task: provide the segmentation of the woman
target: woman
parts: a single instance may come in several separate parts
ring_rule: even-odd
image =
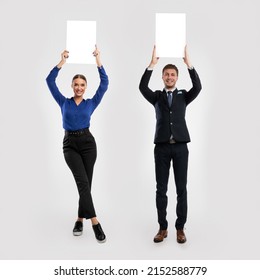
[[[95,210],[91,194],[91,187],[93,171],[97,153],[95,140],[89,129],[91,116],[93,112],[99,104],[108,87],[108,77],[101,63],[99,50],[96,47],[93,53],[96,59],[97,66],[100,77],[100,84],[93,98],[89,99],[82,99],[87,87],[87,81],[85,76],[79,74],[74,76],[72,80],[72,88],[74,93],[74,97],[68,98],[64,97],[60,92],[55,82],[59,72],[62,67],[66,62],[69,52],[65,50],[61,55],[61,61],[51,71],[46,80],[49,88],[54,98],[59,105],[61,109],[63,124],[65,131],[65,135],[63,141],[63,151],[66,162],[72,172],[77,185],[79,195],[78,218],[74,225],[73,232],[73,236],[80,236],[83,231],[83,219],[90,219],[96,239],[100,242],[105,242],[106,237],[96,216]]]

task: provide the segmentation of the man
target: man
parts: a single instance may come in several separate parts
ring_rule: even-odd
[[[201,83],[198,75],[191,63],[187,52],[187,48],[185,47],[184,63],[187,65],[189,74],[192,82],[192,87],[189,91],[176,89],[176,83],[178,79],[178,68],[174,65],[168,64],[163,68],[162,75],[162,79],[164,83],[164,87],[163,91],[159,90],[153,91],[148,86],[153,70],[159,59],[156,55],[156,47],[154,47],[151,62],[141,78],[139,88],[143,96],[155,107],[156,119],[156,129],[154,141],[155,145],[154,154],[155,159],[156,185],[156,203],[158,218],[159,230],[154,239],[154,243],[162,242],[167,236],[168,223],[166,217],[167,211],[167,190],[170,166],[171,160],[173,163],[173,167],[177,196],[177,205],[176,209],[177,219],[175,225],[177,236],[177,243],[186,243],[186,237],[184,231],[184,227],[187,217],[187,191],[186,187],[187,181],[188,153],[187,143],[191,141],[186,124],[185,117],[186,106],[197,97],[201,89]]]

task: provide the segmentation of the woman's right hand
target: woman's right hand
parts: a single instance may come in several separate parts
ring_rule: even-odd
[[[59,68],[61,68],[66,62],[66,61],[69,57],[69,51],[65,50],[61,53],[61,60],[57,66]]]
[[[62,60],[65,62],[66,62],[66,60],[69,56],[69,52],[70,51],[64,50],[61,55]]]

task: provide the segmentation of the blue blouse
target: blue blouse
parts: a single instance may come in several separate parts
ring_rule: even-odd
[[[94,96],[90,99],[83,99],[79,105],[76,104],[73,97],[67,98],[61,94],[56,84],[56,79],[61,68],[55,66],[51,71],[46,80],[47,84],[52,95],[61,108],[62,118],[63,124],[63,128],[68,131],[72,131],[79,130],[85,128],[90,128],[90,122],[91,116],[94,111],[99,104],[106,91],[108,87],[108,77],[103,67],[104,66],[98,67],[98,70],[100,78],[100,84]]]

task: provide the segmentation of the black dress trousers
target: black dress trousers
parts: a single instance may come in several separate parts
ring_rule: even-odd
[[[91,193],[91,188],[93,172],[95,162],[97,156],[97,152],[95,140],[89,130],[81,135],[69,135],[65,134],[63,141],[63,151],[66,162],[72,173],[74,177],[75,181],[77,185],[79,196],[78,217],[87,219],[92,218],[96,216]]]
[[[169,173],[171,162],[173,167],[175,183],[176,187],[177,199],[176,211],[177,217],[175,225],[176,229],[183,229],[185,223],[187,218],[187,191],[186,187],[187,183],[188,156],[189,152],[186,143],[177,143],[173,144],[165,143],[160,144],[156,144],[154,150],[155,163],[156,179],[156,202],[158,217],[158,221],[160,228],[164,230],[168,228],[168,223],[166,218],[167,212],[168,197],[167,196]]]

